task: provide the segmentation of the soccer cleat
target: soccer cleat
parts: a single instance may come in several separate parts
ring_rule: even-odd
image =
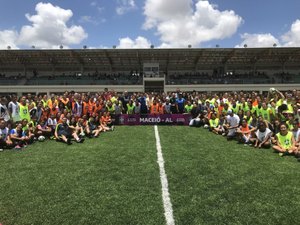
[[[75,142],[79,143],[83,143],[85,139],[81,138],[80,138]]]
[[[3,152],[3,150],[4,149],[0,148],[0,152]]]
[[[23,148],[19,145],[17,145],[13,148],[18,149],[20,149]]]
[[[279,153],[279,156],[282,156],[280,157],[284,156],[284,153]]]
[[[67,144],[69,145],[73,144],[71,142],[71,139],[69,137],[67,140]]]

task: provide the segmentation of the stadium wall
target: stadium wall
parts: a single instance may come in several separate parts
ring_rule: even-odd
[[[116,86],[98,85],[63,85],[55,86],[51,85],[37,86],[23,86],[0,86],[0,94],[11,93],[17,93],[19,96],[23,93],[48,93],[46,94],[55,93],[62,93],[66,91],[87,92],[100,92],[104,90],[104,88],[108,88],[109,90],[113,90],[117,92],[124,92],[125,90],[129,92],[144,92],[144,85],[120,85]],[[293,89],[300,90],[300,83],[296,84],[242,84],[224,84],[196,85],[165,85],[164,92],[172,92],[177,90],[184,91],[193,91],[195,90],[201,92],[230,91],[260,91],[258,92],[268,91],[272,87],[282,91],[293,90]]]

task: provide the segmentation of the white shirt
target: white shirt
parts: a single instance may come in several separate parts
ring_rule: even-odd
[[[10,116],[7,108],[6,105],[4,105],[0,104],[0,117],[4,119],[6,122],[10,120]]]
[[[255,133],[257,137],[260,142],[264,141],[266,137],[271,135],[272,131],[268,128],[265,128],[267,129],[263,132],[260,132],[258,129]]]
[[[227,115],[226,120],[230,126],[231,127],[237,127],[239,125],[240,119],[236,114],[233,114],[233,116]]]
[[[296,130],[298,131],[292,131],[294,138],[296,142],[299,140],[300,133],[300,129]]]
[[[15,103],[12,101],[10,101],[8,105],[8,109],[11,111],[12,115],[12,117],[20,116],[19,115],[19,110],[20,112],[19,107],[19,106],[18,102],[15,102]]]
[[[49,126],[53,126],[53,127],[57,125],[57,121],[55,117],[55,119],[49,118],[48,117],[47,124]]]
[[[7,137],[9,133],[9,130],[6,126],[4,129],[0,129],[0,136],[2,140],[6,141],[7,139]]]

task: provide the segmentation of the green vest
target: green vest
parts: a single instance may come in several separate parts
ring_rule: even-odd
[[[188,106],[190,105],[186,105],[185,108],[186,112],[188,113],[192,110],[193,106],[193,105]]]
[[[130,106],[131,105],[127,104],[127,114],[133,114],[134,112],[134,108],[135,106],[134,105]]]
[[[28,122],[31,120],[27,104],[26,106],[24,106],[21,104],[19,104],[20,110],[20,112],[19,112],[21,120],[26,119],[28,120]]]
[[[111,107],[107,106],[108,113],[109,112],[112,114],[116,113],[115,112],[115,108],[113,104]]]
[[[245,112],[249,111],[249,106],[245,103],[244,107],[242,103],[240,106],[240,108]]]
[[[247,124],[250,125],[251,125],[251,124],[253,120],[252,116],[249,117],[251,118],[247,118],[247,116],[243,116],[245,117],[243,118],[247,120]]]
[[[287,134],[288,135],[282,136],[280,133],[276,134],[276,135],[281,146],[283,146],[283,148],[287,149],[291,147],[292,145],[292,136],[293,136],[292,132],[289,131]]]
[[[260,115],[266,120],[270,122],[271,120],[270,121],[270,116],[269,109],[265,109],[261,108],[260,111]]]
[[[235,107],[231,106],[231,110],[236,114],[237,114],[239,110],[239,105],[238,107],[237,103]]]
[[[215,118],[214,120],[212,119],[209,120],[210,127],[212,128],[216,128],[219,124],[219,118]]]

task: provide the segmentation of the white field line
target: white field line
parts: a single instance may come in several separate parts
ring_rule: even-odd
[[[170,196],[168,188],[168,183],[167,176],[165,172],[163,154],[162,156],[162,151],[159,134],[158,129],[158,128],[156,125],[154,126],[156,141],[157,155],[160,172],[160,176],[162,188],[162,196],[164,208],[164,213],[167,225],[175,225],[173,214],[172,204],[170,198]]]

